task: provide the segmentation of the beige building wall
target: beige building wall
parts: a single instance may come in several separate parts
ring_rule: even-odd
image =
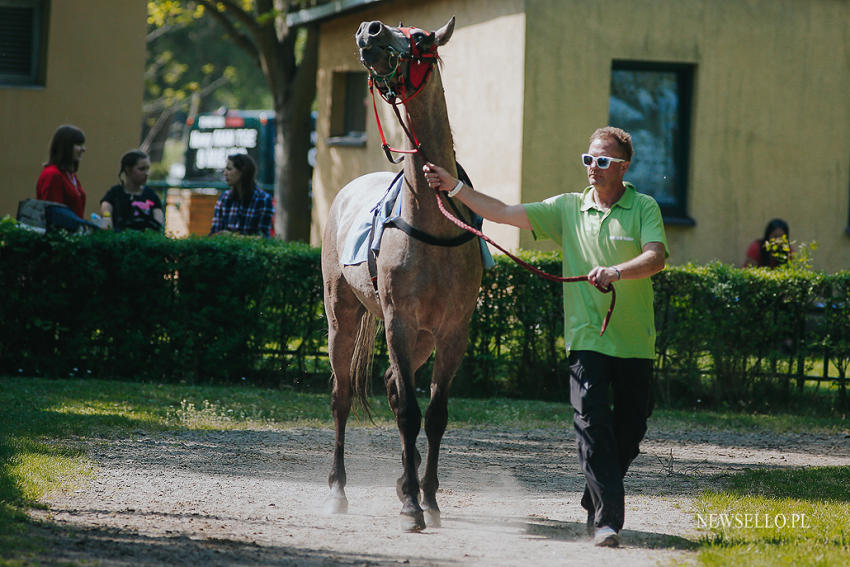
[[[525,142],[523,149],[523,201],[535,200],[558,192],[578,190],[587,184],[577,155],[586,149],[589,133],[607,121],[611,59],[692,63],[696,65],[687,212],[697,223],[693,227],[667,226],[672,264],[718,260],[740,266],[748,244],[761,235],[769,219],[780,216],[789,222],[792,240],[818,243],[814,267],[832,271],[850,267],[850,239],[847,235],[850,155],[850,69],[846,46],[850,31],[850,2],[831,0],[752,0],[745,2],[707,0],[661,0],[626,3],[618,0],[536,0],[527,2]],[[527,232],[520,239],[524,247],[536,246]]]
[[[607,123],[612,59],[695,64],[687,211],[695,226],[667,226],[671,265],[718,260],[740,266],[749,243],[761,235],[768,220],[777,216],[789,221],[792,241],[818,243],[813,266],[830,271],[850,268],[850,237],[846,233],[850,208],[850,63],[846,46],[850,31],[850,2],[842,0],[637,0],[470,0],[415,2],[398,0],[344,17],[322,26],[319,87],[319,152],[314,184],[313,244],[318,244],[331,198],[346,181],[367,171],[392,169],[383,157],[370,107],[366,148],[328,148],[323,142],[328,133],[330,70],[361,69],[352,37],[361,21],[375,19],[436,29],[452,15],[458,16],[454,39],[440,51],[445,64],[442,72],[459,161],[465,166],[477,188],[510,202],[532,202],[561,192],[581,190],[587,182],[578,158],[594,129]],[[550,244],[535,242],[529,232],[485,224],[486,231],[509,248],[552,248]],[[390,140],[402,143],[400,130],[388,127]],[[394,122],[385,104],[381,119],[386,127]]]
[[[321,244],[321,235],[333,197],[351,179],[372,171],[399,171],[401,166],[390,164],[384,156],[370,100],[367,101],[367,144],[363,147],[329,146],[326,141],[330,131],[331,83],[333,71],[364,71],[354,40],[354,35],[362,21],[380,20],[390,25],[405,24],[431,30],[441,27],[454,15],[457,21],[451,41],[438,51],[443,62],[441,72],[458,161],[463,165],[475,185],[507,200],[519,200],[521,163],[519,156],[522,145],[523,51],[524,17],[521,0],[484,0],[456,1],[442,0],[427,3],[398,1],[336,19],[322,26],[317,91],[318,114],[317,125],[317,165],[314,171],[313,190],[314,194],[311,241],[315,246]],[[403,134],[389,105],[377,98],[381,122],[390,146],[401,147],[404,143]],[[513,248],[517,246],[517,231],[485,223],[485,230],[495,238]]]
[[[79,177],[87,196],[86,214],[99,210],[99,201],[109,187],[116,183],[121,154],[139,145],[145,60],[146,6],[144,2],[105,0],[55,0],[51,3],[48,31],[46,82],[44,87],[18,87],[0,86],[0,119],[4,125],[0,140],[0,171],[4,172],[0,203],[0,215],[15,215],[19,200],[35,196],[35,186],[43,164],[48,159],[48,146],[53,133],[60,124],[73,124],[85,131],[87,151],[80,164]]]

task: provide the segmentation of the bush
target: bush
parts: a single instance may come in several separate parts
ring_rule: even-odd
[[[88,376],[143,380],[182,380],[190,382],[251,382],[327,388],[326,326],[323,315],[320,250],[301,244],[228,236],[173,240],[156,233],[104,232],[88,236],[53,233],[40,235],[16,228],[13,223],[0,223],[0,319],[0,373],[51,376]],[[749,407],[768,400],[788,398],[810,378],[826,377],[839,383],[837,403],[846,404],[846,381],[850,358],[850,271],[829,275],[811,271],[798,263],[778,270],[736,268],[717,263],[669,268],[654,276],[658,394],[665,405],[734,404]],[[496,395],[566,401],[569,393],[564,345],[561,285],[537,277],[500,255],[494,269],[486,271],[470,330],[468,348],[452,390],[455,395],[480,397]],[[559,253],[524,253],[519,256],[549,273],[561,272]],[[386,367],[386,346],[379,336],[374,378],[379,381]],[[430,373],[430,362],[419,373]]]
[[[809,270],[803,261],[781,269],[740,269],[719,263],[670,267],[653,277],[657,332],[656,369],[658,396],[664,405],[731,405],[750,408],[790,400],[793,384],[800,393],[806,380],[819,379],[838,383],[837,405],[846,408],[846,381],[850,357],[850,271],[829,275]],[[485,274],[478,310],[470,328],[470,344],[455,389],[465,394],[493,394],[568,401],[567,364],[561,336],[563,321],[560,285],[539,279],[504,257],[497,257],[497,267]],[[524,253],[519,256],[550,273],[561,273],[561,255]]]
[[[18,229],[0,228],[0,283],[4,290],[0,313],[4,323],[0,336],[0,372],[53,376],[86,375],[115,378],[200,381],[252,381],[278,384],[284,377],[300,381],[306,371],[307,354],[315,354],[324,342],[319,251],[307,246],[260,239],[232,237],[169,239],[159,234],[130,231],[79,236],[58,232],[42,236]]]

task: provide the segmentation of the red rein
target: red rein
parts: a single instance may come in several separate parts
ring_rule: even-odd
[[[376,106],[374,91],[374,78],[370,73],[369,84],[375,117],[382,144],[382,148],[390,162],[398,163],[404,158],[393,159],[392,153],[414,154],[419,152],[427,162],[423,149],[414,132],[405,125],[397,106],[399,102],[403,104],[418,94],[425,86],[437,57],[436,47],[424,53],[420,52],[415,42],[411,38],[411,28],[400,28],[411,42],[411,55],[408,59],[408,77],[399,77],[401,81],[398,95],[389,90],[392,100],[379,89],[382,98],[391,105],[402,128],[414,149],[400,149],[392,148],[387,144]],[[569,277],[557,276],[543,271],[517,257],[478,230],[462,221],[447,211],[441,198],[439,189],[435,189],[435,196],[439,209],[446,218],[457,226],[483,239],[504,253],[516,263],[540,277],[552,281],[565,283],[589,281],[586,275]],[[616,301],[616,294],[613,284],[609,284],[607,288],[593,284],[600,292],[612,294],[610,305],[601,326],[600,337],[605,331],[610,321]],[[406,86],[408,80],[415,91],[408,96]]]
[[[513,255],[504,248],[478,230],[453,216],[449,211],[447,211],[439,194],[439,189],[435,189],[435,195],[439,209],[446,218],[459,227],[470,232],[483,239],[504,253],[516,263],[540,277],[552,281],[565,283],[589,281],[587,275],[567,277],[558,276],[545,272]],[[603,335],[608,325],[614,309],[616,298],[616,293],[613,284],[609,284],[607,288],[597,284],[593,284],[600,292],[612,294],[611,301],[601,327],[600,336]]]

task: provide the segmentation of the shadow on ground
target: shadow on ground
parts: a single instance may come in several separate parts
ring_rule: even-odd
[[[622,546],[630,548],[659,549],[666,549],[686,551],[698,549],[700,543],[679,536],[635,530],[624,529],[620,533]],[[585,524],[576,522],[567,522],[535,519],[535,520],[527,522],[525,532],[530,535],[560,541],[576,541],[589,539]]]
[[[24,565],[97,565],[101,567],[137,566],[152,567],[173,567],[177,556],[182,565],[224,566],[233,567],[262,565],[275,567],[364,566],[397,566],[400,562],[398,556],[359,553],[355,554],[318,549],[267,545],[217,538],[196,539],[183,535],[154,537],[120,529],[71,527],[42,522],[30,522],[26,536],[33,541],[37,550],[26,552],[25,556],[10,557],[0,552],[0,558],[14,560]],[[459,563],[423,557],[409,557],[404,563],[451,567]]]

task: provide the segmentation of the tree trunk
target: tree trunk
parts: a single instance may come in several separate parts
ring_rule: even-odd
[[[311,110],[314,99],[318,54],[318,31],[314,26],[306,29],[307,37],[302,60],[285,94],[273,91],[276,121],[275,167],[276,173],[275,196],[276,200],[275,221],[275,234],[285,240],[308,241],[310,236],[311,214],[311,174],[307,156],[310,147],[311,123]]]

